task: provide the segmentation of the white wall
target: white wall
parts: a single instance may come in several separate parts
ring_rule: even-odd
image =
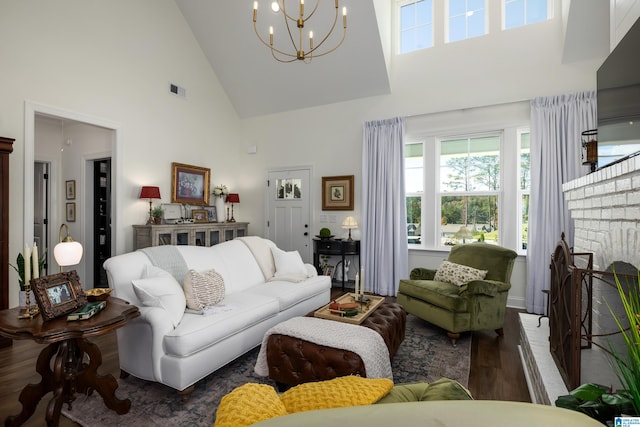
[[[31,193],[24,191],[25,125],[25,103],[30,102],[116,124],[121,139],[118,153],[117,227],[115,231],[118,253],[132,249],[132,224],[143,224],[148,206],[138,199],[140,185],[160,185],[164,203],[170,201],[171,161],[211,168],[212,182],[224,182],[234,189],[241,177],[237,172],[239,157],[236,145],[240,126],[237,116],[173,0],[113,0],[107,1],[61,0],[53,2],[38,0],[0,0],[0,40],[0,56],[3,60],[0,88],[0,135],[17,139],[10,160],[10,258],[14,258],[24,245],[25,226],[23,216],[24,198]],[[168,93],[169,81],[187,88],[187,100]],[[10,302],[17,304],[17,275],[10,270]]]

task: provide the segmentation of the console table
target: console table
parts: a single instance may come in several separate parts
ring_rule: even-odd
[[[318,271],[320,266],[319,257],[321,255],[327,255],[340,256],[342,263],[342,290],[345,291],[345,275],[344,268],[346,256],[358,256],[358,268],[360,268],[360,240],[354,240],[322,239],[313,239],[314,245],[314,265]]]
[[[39,354],[35,368],[42,378],[39,384],[27,384],[22,391],[19,398],[23,408],[19,415],[6,417],[5,426],[20,426],[34,413],[39,401],[51,391],[53,395],[47,406],[46,413],[46,424],[57,426],[63,404],[71,405],[75,398],[74,393],[90,393],[96,390],[103,399],[106,406],[121,415],[129,411],[131,404],[130,399],[118,399],[115,394],[118,384],[113,375],[102,375],[97,372],[103,360],[99,347],[86,338],[105,334],[125,325],[128,321],[140,315],[139,309],[123,300],[109,297],[105,308],[90,319],[80,321],[68,322],[64,316],[44,322],[41,315],[31,319],[17,319],[21,308],[16,308],[0,311],[0,335],[13,339],[31,339],[40,344],[48,344]]]
[[[134,250],[152,246],[167,245],[186,245],[211,246],[219,243],[248,235],[248,222],[227,222],[225,223],[190,223],[155,225],[133,225],[134,231]]]

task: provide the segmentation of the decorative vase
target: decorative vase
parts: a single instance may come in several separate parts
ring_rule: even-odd
[[[26,298],[27,294],[26,291],[19,291],[19,306],[22,307],[26,307]],[[30,291],[29,300],[30,298],[30,305],[35,307],[36,303],[35,298],[33,292],[34,291]]]
[[[216,210],[217,222],[225,222],[225,205],[224,196],[216,196],[215,204],[216,208]]]

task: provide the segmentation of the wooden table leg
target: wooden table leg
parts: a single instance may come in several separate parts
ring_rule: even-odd
[[[36,371],[41,375],[41,381],[37,384],[28,384],[22,391],[19,398],[23,408],[20,414],[16,416],[8,416],[5,421],[5,426],[19,426],[28,420],[30,416],[34,413],[37,406],[42,397],[54,389],[56,383],[53,373],[50,368],[50,361],[56,354],[60,343],[53,343],[44,348],[39,355],[36,364]]]
[[[82,368],[76,380],[76,391],[90,394],[95,389],[103,399],[106,406],[120,415],[128,413],[132,402],[128,399],[118,399],[115,395],[115,391],[118,386],[117,380],[111,374],[103,375],[98,375],[97,370],[102,362],[100,348],[96,345],[86,340],[78,339],[76,343],[83,354],[87,354],[89,358],[89,364],[83,363]]]

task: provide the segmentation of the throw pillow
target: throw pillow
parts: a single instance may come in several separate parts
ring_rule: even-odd
[[[298,251],[293,251],[287,252],[273,246],[271,249],[274,260],[276,270],[273,279],[277,280],[298,281],[302,281],[308,277],[308,273],[303,261]]]
[[[484,279],[488,271],[476,269],[468,266],[457,264],[447,261],[443,261],[437,271],[434,277],[434,280],[453,284],[457,286],[461,286],[473,280],[480,280]]]
[[[373,404],[389,392],[393,386],[393,381],[385,378],[372,379],[355,376],[346,376],[324,381],[304,383],[294,387],[279,396],[289,413],[331,408]]]
[[[183,289],[175,278],[169,273],[157,267],[152,266],[148,266],[144,273],[142,278],[138,279],[132,280],[132,284],[135,294],[144,306],[154,307],[158,307],[166,310],[173,325],[175,327],[179,324],[183,316],[186,305],[186,301]]]
[[[222,398],[218,407],[214,427],[243,427],[251,425],[260,421],[283,415],[288,415],[286,409],[274,388],[265,384],[248,383],[236,388]]]
[[[207,307],[215,305],[224,299],[225,295],[225,287],[223,277],[216,271],[212,269],[201,273],[194,270],[189,270],[184,279],[183,286],[187,307],[194,310],[201,310]]]

